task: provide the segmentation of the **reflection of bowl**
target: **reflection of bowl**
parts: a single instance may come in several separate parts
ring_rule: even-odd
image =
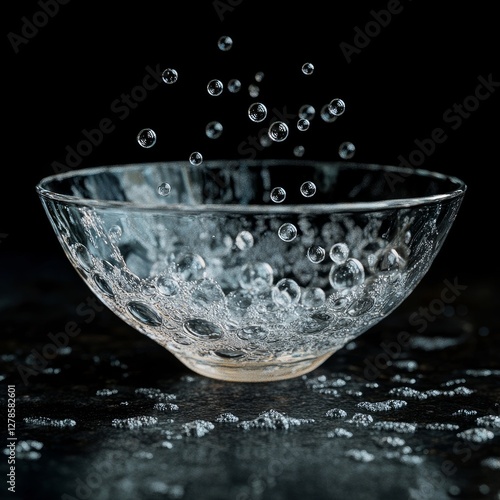
[[[222,160],[193,166],[187,162],[174,162],[109,166],[70,172],[45,178],[36,186],[47,215],[69,260],[97,297],[120,318],[167,349],[193,371],[220,380],[257,382],[292,378],[313,370],[339,349],[387,316],[409,295],[429,269],[455,218],[467,187],[461,180],[427,171],[377,165],[291,160],[232,161]],[[273,200],[274,188],[286,198]]]

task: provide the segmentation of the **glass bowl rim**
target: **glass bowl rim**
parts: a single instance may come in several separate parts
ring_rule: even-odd
[[[281,159],[247,160],[232,160],[222,159],[205,161],[203,165],[193,166],[187,161],[174,160],[105,165],[76,169],[43,177],[36,186],[36,191],[40,197],[72,205],[103,209],[107,208],[126,209],[130,211],[163,212],[178,211],[188,213],[210,212],[223,213],[232,213],[236,208],[238,213],[264,213],[268,214],[291,213],[317,213],[370,212],[391,209],[414,207],[437,203],[463,197],[467,189],[466,183],[458,177],[420,168],[411,168],[386,164],[325,160]],[[286,164],[291,165],[325,166],[334,165],[348,169],[376,170],[399,175],[405,179],[411,176],[425,177],[448,182],[455,185],[455,189],[428,196],[411,196],[385,200],[345,203],[307,204],[267,205],[261,204],[243,205],[236,203],[215,204],[159,203],[140,203],[129,201],[108,200],[85,198],[60,193],[46,187],[52,182],[79,176],[89,176],[101,173],[123,171],[127,169],[151,167],[166,165],[175,165],[181,168],[199,169],[226,166],[261,166],[269,167]]]

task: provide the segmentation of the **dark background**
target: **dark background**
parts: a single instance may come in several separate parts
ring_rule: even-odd
[[[82,131],[95,129],[104,118],[111,118],[114,128],[76,165],[81,168],[122,163],[186,159],[193,150],[201,150],[206,158],[241,158],[241,143],[258,130],[245,116],[246,109],[253,100],[247,90],[258,70],[264,73],[259,100],[293,114],[301,104],[310,103],[318,109],[336,96],[347,101],[347,113],[333,124],[324,124],[318,116],[301,142],[306,148],[305,158],[338,159],[338,144],[349,139],[357,146],[355,161],[394,164],[417,148],[415,140],[429,139],[434,128],[444,128],[447,138],[420,166],[461,177],[469,185],[466,197],[452,231],[426,279],[438,282],[455,277],[467,284],[490,282],[498,278],[495,236],[498,229],[496,171],[498,167],[498,90],[485,100],[454,131],[444,117],[445,112],[475,93],[479,75],[500,82],[494,8],[453,2],[452,7],[407,0],[400,0],[399,11],[377,35],[373,13],[398,4],[383,1],[358,3],[304,2],[257,2],[249,0],[222,0],[215,2],[66,2],[44,18],[42,2],[26,1],[4,6],[3,123],[3,167],[0,221],[0,263],[6,294],[29,279],[35,265],[49,267],[55,260],[72,275],[36,195],[35,186],[40,179],[55,172],[54,162],[65,163],[68,147],[75,148],[84,138]],[[111,110],[114,101],[143,82],[147,67],[174,67],[180,75],[176,85],[159,85],[124,118]],[[211,78],[239,78],[244,86],[238,94],[209,97],[204,87]],[[364,31],[371,20],[369,43],[347,61],[339,45],[343,42],[353,45],[356,31]],[[258,156],[292,157],[292,147],[300,142],[295,130],[287,141],[262,152]],[[159,134],[156,146],[147,150],[139,147],[134,137],[142,127],[151,127]],[[226,124],[223,136],[217,142],[204,137],[204,125],[213,118]],[[228,34],[235,42],[229,53],[217,49],[218,37]],[[301,75],[301,65],[308,61],[316,65],[313,76]],[[27,28],[30,21],[41,26]]]

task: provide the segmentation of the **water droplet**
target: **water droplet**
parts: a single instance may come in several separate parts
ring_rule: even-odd
[[[162,80],[167,84],[172,84],[178,81],[178,73],[175,69],[169,68],[168,68],[163,71],[162,76]]]
[[[275,304],[281,307],[287,307],[298,302],[300,300],[301,292],[300,286],[292,279],[284,278],[279,281],[272,290],[272,298]]]
[[[237,79],[230,79],[228,83],[228,88],[229,92],[234,93],[236,93],[240,91],[242,83]]]
[[[260,93],[260,87],[254,84],[250,84],[248,88],[248,90],[250,97],[254,98],[258,97]]]
[[[317,264],[323,261],[326,255],[326,252],[324,248],[319,245],[313,245],[308,248],[307,253],[307,258],[313,263]]]
[[[286,196],[286,192],[284,188],[280,187],[276,187],[271,190],[270,197],[271,200],[276,203],[281,203],[285,200]]]
[[[165,182],[163,182],[158,186],[157,191],[160,196],[167,196],[169,195],[171,191],[171,187],[169,183]]]
[[[309,288],[304,291],[301,298],[301,302],[303,306],[309,309],[320,307],[324,304],[326,298],[326,294],[322,289],[318,287]]]
[[[285,223],[279,228],[278,232],[279,238],[286,242],[288,242],[292,241],[296,238],[297,234],[297,230],[296,226],[291,223]]]
[[[322,108],[320,114],[322,120],[328,123],[333,123],[337,118],[337,116],[332,113],[330,109],[330,105],[329,104],[325,104]]]
[[[156,141],[156,134],[153,130],[149,128],[145,128],[140,131],[137,136],[137,141],[141,147],[146,148],[150,148],[155,145]]]
[[[297,122],[297,127],[299,131],[305,131],[309,129],[310,124],[309,120],[304,118],[300,118]]]
[[[203,319],[196,318],[188,320],[183,323],[184,330],[189,334],[196,336],[194,337],[204,338],[212,340],[218,339],[222,337],[223,333],[222,329],[218,326],[213,323]]]
[[[265,105],[261,103],[254,103],[249,106],[248,111],[248,115],[250,119],[254,122],[262,122],[267,116],[267,109]]]
[[[226,350],[222,350],[214,351],[214,352],[217,356],[228,359],[232,359],[239,358],[245,355],[246,354],[242,351],[230,349],[224,349]]]
[[[240,339],[248,341],[258,341],[262,340],[267,337],[268,331],[261,326],[257,326],[251,325],[252,326],[247,326],[238,330],[237,335]]]
[[[343,114],[346,106],[344,101],[343,100],[339,98],[335,98],[329,103],[328,107],[330,112],[335,116],[339,116]]]
[[[205,279],[199,284],[193,292],[192,297],[193,301],[199,305],[204,306],[208,306],[221,301],[225,299],[225,295],[223,291],[219,285],[214,281]]]
[[[206,266],[204,259],[200,255],[192,253],[188,253],[182,257],[177,264],[177,270],[182,276],[186,281],[192,281],[200,279],[204,277]]]
[[[218,48],[222,51],[228,51],[232,48],[233,44],[233,40],[230,36],[224,35],[226,36],[221,36],[218,40]]]
[[[203,161],[203,157],[201,153],[197,152],[192,152],[189,157],[189,161],[192,165],[196,166],[200,165]]]
[[[338,265],[333,265],[329,274],[329,280],[332,287],[337,290],[341,290],[360,285],[364,282],[365,274],[363,266],[357,259],[349,258],[345,263]]]
[[[314,70],[314,65],[311,63],[307,62],[302,65],[302,70],[303,74],[308,75],[309,75],[313,74]]]
[[[301,185],[300,190],[301,194],[305,197],[312,197],[316,192],[316,185],[311,181],[306,181]]]
[[[305,152],[305,148],[303,146],[299,145],[293,149],[293,152],[294,156],[298,157],[302,157],[303,156]]]
[[[95,274],[97,275],[94,275],[93,279],[95,283],[101,292],[105,295],[109,297],[114,297],[113,289],[112,288],[108,281],[104,279],[101,275]]]
[[[343,159],[351,159],[354,155],[356,151],[355,145],[352,143],[347,141],[341,143],[338,150],[339,154],[339,156]]]
[[[242,231],[236,236],[235,240],[235,244],[239,250],[246,250],[252,247],[254,243],[254,239],[252,234],[250,232],[246,231]]]
[[[344,243],[337,243],[332,246],[330,250],[329,255],[332,261],[337,264],[341,264],[345,262],[349,255],[349,250],[348,246]]]
[[[221,123],[217,121],[212,121],[207,124],[206,129],[206,136],[211,139],[216,139],[220,137],[223,131],[223,127]]]
[[[179,285],[175,280],[170,277],[164,276],[159,276],[156,281],[156,285],[159,291],[163,295],[168,296],[172,296],[177,294],[179,289]]]
[[[312,105],[306,104],[302,105],[299,109],[298,116],[302,119],[306,119],[310,121],[315,117],[315,113],[316,113],[315,109]]]
[[[147,305],[140,302],[132,301],[127,304],[127,308],[133,317],[142,323],[149,326],[161,326],[162,322],[161,317]]]
[[[274,277],[274,273],[272,268],[267,262],[250,262],[241,267],[239,278],[239,283],[242,288],[250,290],[260,291],[264,290],[272,285]]]
[[[281,121],[275,121],[269,126],[268,134],[271,139],[276,142],[281,142],[285,140],[288,136],[289,130],[287,124]]]
[[[87,271],[89,271],[93,266],[93,260],[91,255],[87,248],[83,244],[77,243],[74,247],[74,251],[75,257],[80,267]]]
[[[264,73],[261,71],[260,71],[255,74],[255,81],[260,82],[262,81],[264,77]]]
[[[208,82],[207,86],[207,90],[210,95],[214,96],[218,96],[223,92],[223,88],[224,88],[223,84],[220,80],[216,79],[213,79]]]

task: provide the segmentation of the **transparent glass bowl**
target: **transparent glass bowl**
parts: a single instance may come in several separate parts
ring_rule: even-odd
[[[244,382],[263,382],[297,377],[316,368],[334,353],[392,312],[414,289],[431,266],[457,214],[467,186],[459,179],[433,172],[381,165],[293,160],[219,160],[194,166],[187,162],[167,162],[106,166],[45,177],[37,186],[39,197],[65,254],[91,291],[121,319],[165,348],[193,371],[215,379]]]

